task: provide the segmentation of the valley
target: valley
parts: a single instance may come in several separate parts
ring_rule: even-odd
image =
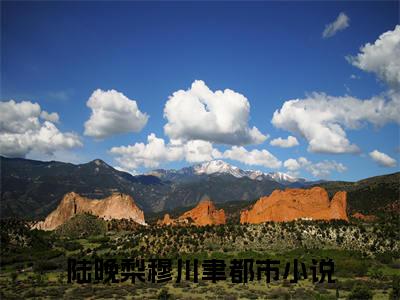
[[[143,226],[124,220],[103,220],[88,214],[78,214],[54,231],[30,230],[26,222],[1,220],[2,239],[1,262],[2,273],[0,277],[1,295],[4,299],[29,298],[58,298],[73,299],[94,296],[98,298],[129,299],[227,299],[302,299],[311,297],[315,299],[346,299],[361,289],[377,299],[389,299],[399,288],[398,278],[399,262],[398,218],[394,216],[384,222],[367,223],[354,220],[349,224],[344,221],[315,221],[271,222],[260,224],[232,224],[209,226]],[[292,284],[287,280],[269,282],[253,280],[246,284],[235,284],[229,281],[229,263],[226,269],[227,280],[214,283],[202,280],[197,283],[191,281],[175,282],[177,275],[176,271],[178,259],[190,260],[221,259],[228,262],[234,259],[266,259],[278,260],[283,264],[298,259],[308,265],[315,259],[331,258],[335,262],[334,284],[314,283],[309,279]],[[96,258],[121,260],[127,258],[149,259],[154,258],[171,259],[173,269],[172,280],[166,283],[138,282],[85,284],[67,283],[67,258],[84,259],[91,261]]]

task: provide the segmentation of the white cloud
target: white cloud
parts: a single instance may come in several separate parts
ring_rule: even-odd
[[[289,158],[291,159],[286,160],[283,165],[284,165],[285,168],[290,171],[296,171],[300,169],[302,167],[296,159]]]
[[[204,141],[200,140],[193,140],[187,142],[184,147],[186,161],[191,162],[199,162],[208,161],[219,158],[223,155],[218,151],[219,150],[213,148],[212,144],[209,142]]]
[[[310,172],[314,177],[319,178],[325,178],[329,177],[331,172],[335,171],[340,173],[345,171],[347,169],[342,163],[338,163],[335,161],[331,161],[326,160],[319,162],[310,165],[310,166],[306,167],[306,170]]]
[[[381,97],[376,97],[366,100],[361,100],[350,96],[338,97],[330,96],[323,93],[313,93],[305,99],[298,99],[286,101],[280,109],[275,111],[271,122],[274,126],[302,136],[309,142],[308,150],[312,152],[325,153],[352,153],[359,152],[358,146],[351,143],[348,139],[344,128],[351,129],[358,129],[364,124],[368,122],[377,126],[381,126],[387,123],[392,122],[400,123],[398,116],[400,115],[400,94],[390,91]]]
[[[116,161],[119,163],[119,167],[128,170],[134,170],[140,167],[151,168],[155,168],[162,164],[170,162],[184,160],[191,163],[196,163],[215,159],[226,158],[244,163],[248,165],[257,165],[272,168],[278,168],[282,165],[278,159],[266,150],[253,150],[249,151],[242,147],[234,146],[230,149],[222,153],[217,149],[213,147],[212,143],[200,140],[193,140],[186,142],[179,140],[171,140],[167,145],[163,139],[156,137],[154,133],[148,135],[148,140],[147,144],[141,143],[137,143],[128,146],[112,147],[109,152],[115,156]]]
[[[172,139],[179,139],[184,141],[191,140],[202,140],[220,144],[236,145],[255,144],[261,143],[268,138],[255,127],[250,128],[248,124],[249,119],[250,107],[248,99],[241,94],[228,89],[222,91],[218,90],[214,92],[209,89],[203,81],[198,80],[193,82],[191,88],[185,91],[181,90],[174,92],[165,105],[164,112],[164,116],[167,120],[167,124],[164,127],[165,134]]]
[[[324,30],[322,34],[323,38],[328,38],[333,36],[338,32],[343,30],[348,27],[349,27],[349,18],[345,13],[341,12],[338,16],[335,21],[331,23],[326,25]]]
[[[343,172],[347,169],[342,163],[338,163],[335,161],[331,161],[325,160],[320,162],[314,163],[310,161],[304,157],[299,157],[298,159],[294,159],[290,158],[284,162],[284,167],[292,173],[296,174],[300,169],[304,169],[306,171],[310,173],[317,178],[326,178],[330,176],[331,172],[335,171],[338,172]]]
[[[52,156],[57,151],[65,150],[83,145],[78,135],[69,132],[65,133],[61,132],[52,122],[48,121],[40,122],[40,118],[58,121],[59,118],[57,113],[49,113],[42,111],[39,104],[27,101],[23,101],[18,103],[13,100],[5,102],[0,102],[0,154],[11,157],[24,157],[31,152],[37,152]]]
[[[384,153],[377,150],[375,150],[369,153],[369,154],[372,159],[380,165],[386,167],[395,167],[397,163],[397,161],[391,157]]]
[[[304,137],[309,143],[308,150],[312,152],[327,153],[353,153],[361,151],[357,145],[351,143],[348,139],[345,129],[358,129],[368,122],[379,127],[391,122],[400,124],[400,95],[399,91],[400,83],[400,38],[400,25],[397,25],[394,30],[383,33],[373,44],[367,44],[360,49],[360,53],[354,57],[347,57],[348,61],[362,70],[375,73],[380,78],[389,84],[390,89],[378,96],[363,100],[348,96],[338,97],[330,96],[323,93],[314,93],[304,99],[287,100],[279,110],[275,111],[272,121],[273,125]],[[357,78],[355,75],[350,78]]]
[[[49,121],[53,123],[59,123],[59,115],[55,112],[51,113],[47,113],[49,112],[43,110],[40,115],[41,118],[45,120]]]
[[[233,146],[231,149],[227,150],[223,153],[223,157],[241,162],[248,165],[256,165],[263,166],[269,168],[277,168],[281,167],[282,163],[273,155],[265,149],[261,150],[256,149],[249,151],[243,147]]]
[[[372,44],[368,43],[360,48],[360,52],[355,56],[350,56],[346,57],[349,62],[362,70],[375,73],[380,79],[386,82],[391,86],[398,87],[400,86],[400,25],[397,25],[393,31],[388,31],[380,35],[380,37]]]
[[[173,140],[166,144],[164,139],[156,137],[157,136],[153,133],[148,136],[148,140],[147,144],[141,143],[136,143],[133,145],[116,147],[110,148],[110,153],[116,156],[116,159],[123,168],[132,170],[142,166],[149,168],[154,168],[159,166],[160,164],[174,161],[185,160],[189,162],[197,162],[208,161],[213,159],[220,158],[222,154],[218,150],[213,148],[212,143],[200,140],[194,140],[183,143],[179,140]]]
[[[132,170],[128,170],[123,168],[119,166],[114,166],[113,168],[119,171],[123,172],[128,173],[134,176],[137,175],[139,174],[136,171]]]
[[[293,147],[299,145],[298,140],[295,138],[297,137],[289,136],[288,135],[287,139],[282,139],[281,137],[271,140],[270,145],[285,148]]]
[[[104,91],[100,89],[96,89],[92,94],[86,104],[92,111],[90,119],[85,122],[85,130],[83,134],[100,139],[108,137],[117,134],[131,132],[139,132],[146,124],[148,120],[147,114],[141,112],[138,107],[136,101],[131,100],[121,93],[115,90]]]
[[[128,169],[135,169],[141,166],[148,168],[153,168],[159,166],[159,163],[179,160],[183,158],[183,149],[181,145],[166,145],[164,139],[155,137],[157,136],[153,132],[147,137],[148,144],[140,143],[135,143],[134,145],[114,147],[110,148],[110,153],[116,156],[116,159],[123,168]]]
[[[41,127],[40,123],[39,118],[41,111],[40,105],[37,103],[33,103],[29,101],[23,101],[18,103],[12,100],[5,102],[0,102],[0,133],[23,133],[29,130],[37,130]]]

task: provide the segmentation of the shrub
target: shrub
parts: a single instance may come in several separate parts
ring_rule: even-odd
[[[73,251],[83,249],[83,247],[79,242],[73,241],[67,241],[62,245],[63,247],[63,248],[69,251]]]
[[[106,230],[106,221],[89,214],[85,213],[83,214],[78,214],[76,215],[65,223],[58,227],[55,231],[56,235],[63,236],[71,238],[86,238],[90,236],[96,236],[105,234]]]
[[[385,277],[384,276],[383,272],[379,269],[373,268],[375,269],[372,269],[369,273],[370,277],[373,279],[381,280]]]
[[[392,262],[393,258],[393,253],[387,252],[380,254],[376,256],[378,261],[384,264],[388,264]]]
[[[372,299],[373,295],[372,293],[366,285],[362,284],[356,284],[353,288],[350,294],[348,299],[351,300],[360,300],[358,299],[368,300]]]
[[[96,243],[106,243],[110,241],[110,238],[107,236],[96,236],[98,237],[93,237],[89,238],[89,242]]]
[[[57,269],[59,265],[51,261],[46,261],[40,260],[42,261],[38,261],[34,266],[33,270],[36,272],[42,273],[46,271],[53,270]]]

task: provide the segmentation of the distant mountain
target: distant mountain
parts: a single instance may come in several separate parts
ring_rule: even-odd
[[[47,162],[16,158],[0,157],[1,174],[0,179],[1,192],[0,211],[0,218],[15,216],[30,218],[43,218],[56,208],[65,194],[75,192],[85,197],[98,199],[105,198],[116,192],[130,195],[138,206],[145,214],[161,212],[171,212],[179,208],[187,208],[195,206],[204,196],[209,196],[220,207],[229,202],[229,207],[243,207],[242,203],[248,203],[253,202],[263,196],[267,196],[276,189],[283,189],[295,187],[306,187],[316,185],[325,187],[331,195],[338,190],[348,190],[348,206],[350,210],[372,213],[379,208],[399,202],[399,192],[400,173],[370,178],[357,182],[312,182],[292,177],[283,173],[265,173],[258,171],[245,171],[221,161],[215,161],[184,168],[179,170],[155,170],[151,174],[134,176],[125,172],[118,171],[101,160],[97,159],[87,163],[78,165],[53,161]]]
[[[188,168],[193,170],[192,172],[195,174],[199,175],[204,174],[210,175],[211,174],[229,174],[237,178],[241,178],[247,176],[247,172],[244,171],[235,166],[233,166],[221,160],[215,160],[207,162],[200,164],[198,164],[194,166]]]
[[[267,180],[274,181],[284,185],[289,185],[295,183],[300,183],[305,184],[306,180],[302,178],[296,178],[287,174],[279,172],[264,173],[257,170],[243,170],[221,160],[215,160],[206,162],[189,167],[186,167],[179,170],[168,170],[160,169],[152,171],[147,175],[156,176],[163,180],[180,181],[192,181],[199,177],[206,175],[230,175],[236,178],[242,178],[246,177],[255,180],[261,181],[266,179]]]
[[[274,189],[283,189],[283,185],[266,177],[255,180],[245,177],[236,177],[228,173],[197,174],[192,166],[176,171],[159,170],[158,176],[148,175],[133,176],[125,172],[118,171],[101,160],[97,159],[85,164],[77,165],[53,161],[45,162],[26,159],[0,157],[1,163],[1,188],[0,217],[18,216],[30,218],[39,218],[47,216],[51,211],[55,209],[65,194],[69,192],[75,192],[85,197],[101,199],[109,196],[116,191],[132,196],[139,207],[146,213],[191,206],[196,204],[203,196],[208,195],[217,203],[232,201],[247,201],[254,200],[263,195],[269,195]]]
[[[10,158],[0,157],[1,169],[1,191],[0,212],[2,217],[7,216],[21,216],[30,217],[45,216],[56,207],[66,193],[73,191],[90,198],[104,198],[109,196],[114,192],[119,192],[131,195],[136,194],[135,191],[150,185],[153,187],[162,185],[161,181],[158,177],[144,175],[136,176],[116,170],[101,160],[97,159],[85,164],[76,165],[67,163],[52,161],[46,162],[17,158]],[[138,205],[150,209],[150,207],[146,207],[146,203],[143,202]]]

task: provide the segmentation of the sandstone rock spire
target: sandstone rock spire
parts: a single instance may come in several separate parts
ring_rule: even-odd
[[[156,223],[159,225],[185,225],[192,224],[197,226],[214,225],[226,224],[226,218],[225,213],[223,209],[218,210],[213,203],[208,197],[204,197],[198,204],[196,207],[186,212],[182,215],[176,219],[172,219],[167,213],[162,220],[160,220]]]

